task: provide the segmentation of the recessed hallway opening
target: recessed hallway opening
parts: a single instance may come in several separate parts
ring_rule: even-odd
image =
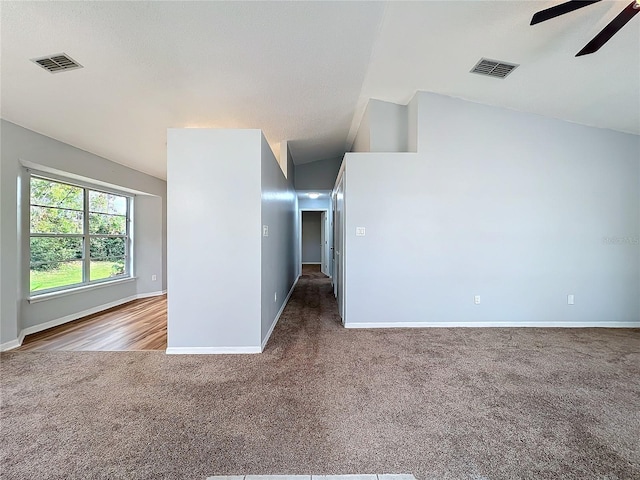
[[[302,265],[320,265],[322,258],[322,211],[302,211],[302,233],[301,237],[302,245]]]
[[[331,335],[337,333],[335,330],[343,330],[331,284],[331,279],[320,271],[320,265],[302,265],[302,273],[286,306],[263,353],[278,351],[293,353],[302,349],[312,348],[312,350],[319,348],[325,340],[327,334]]]
[[[310,265],[318,265],[321,272],[327,276],[331,276],[332,262],[332,237],[331,232],[332,226],[330,212],[330,204],[329,202],[326,209],[313,209],[301,208],[299,211],[299,257],[301,266]]]

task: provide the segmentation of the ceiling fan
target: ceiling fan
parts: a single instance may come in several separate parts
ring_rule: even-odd
[[[576,55],[576,57],[593,53],[600,49],[616,33],[640,11],[640,0],[634,0],[619,14],[581,50]],[[534,25],[542,22],[601,1],[602,0],[570,0],[570,1],[539,11],[533,15],[530,25]]]

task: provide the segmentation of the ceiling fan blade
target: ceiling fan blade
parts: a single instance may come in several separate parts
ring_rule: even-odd
[[[533,15],[530,25],[534,25],[556,17],[598,2],[601,0],[570,0],[570,1],[539,11]]]
[[[598,50],[609,40],[628,22],[637,14],[640,12],[640,8],[637,8],[636,0],[634,0],[599,33],[579,52],[576,55],[576,57],[593,53]]]

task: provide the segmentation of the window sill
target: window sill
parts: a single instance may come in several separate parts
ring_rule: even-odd
[[[27,301],[31,304],[79,293],[83,293],[92,290],[124,283],[133,282],[138,278],[136,277],[128,277],[126,278],[120,279],[82,286],[59,291],[58,291],[27,297]]]

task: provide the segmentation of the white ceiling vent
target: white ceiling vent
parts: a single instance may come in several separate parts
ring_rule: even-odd
[[[498,78],[504,78],[520,65],[482,58],[470,72]]]
[[[63,71],[81,68],[84,68],[80,64],[64,53],[33,59],[32,61],[51,73],[57,73]]]

